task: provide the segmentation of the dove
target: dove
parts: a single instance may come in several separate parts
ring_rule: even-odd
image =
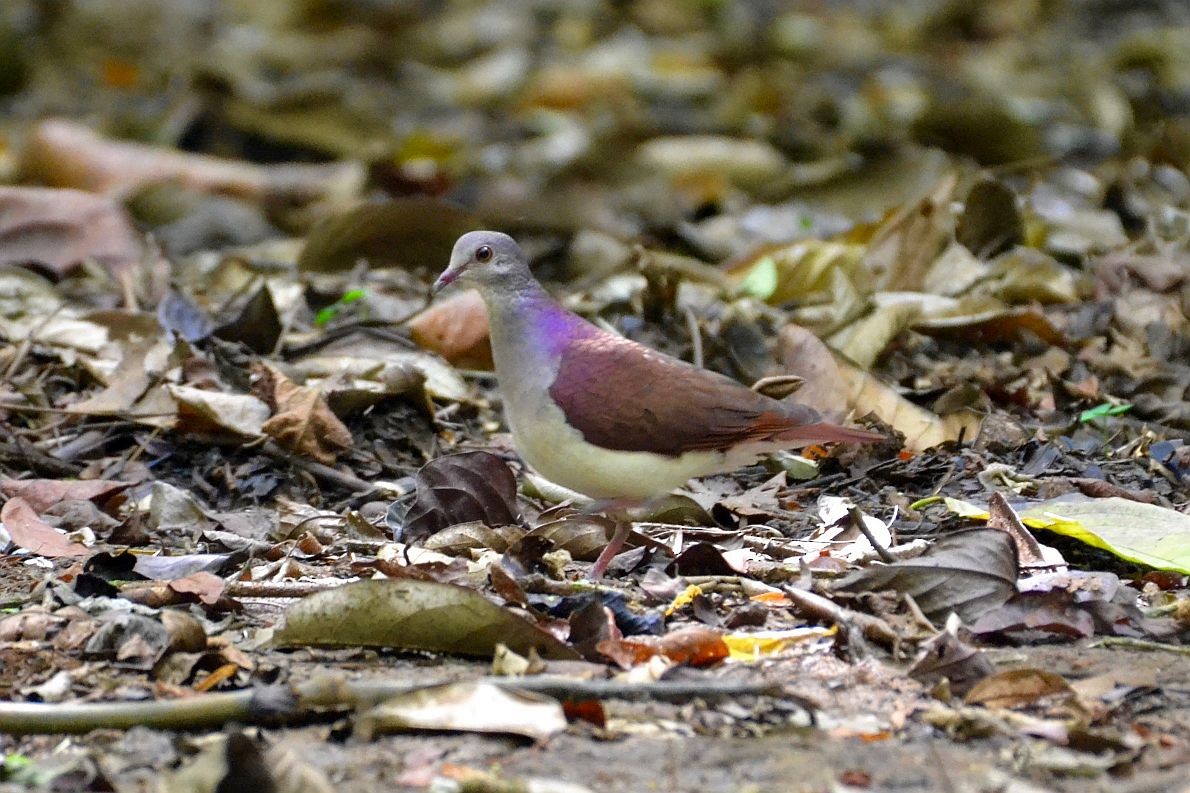
[[[457,239],[448,265],[431,287],[434,294],[453,283],[476,288],[487,306],[492,355],[506,421],[520,457],[544,478],[598,501],[621,505],[643,502],[666,493],[696,477],[731,471],[752,463],[768,452],[822,442],[874,442],[883,435],[828,422],[812,407],[763,395],[724,375],[692,365],[601,328],[561,306],[534,277],[521,247],[508,235],[494,231],[472,231]],[[626,538],[632,524],[621,521],[614,536],[590,571],[591,579],[600,578]]]

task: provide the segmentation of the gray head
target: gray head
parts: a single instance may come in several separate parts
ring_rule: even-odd
[[[450,284],[455,282],[479,288],[483,291],[498,285],[512,285],[526,277],[530,277],[524,254],[518,244],[508,235],[499,232],[482,230],[467,233],[460,237],[454,245],[449,264],[433,285],[432,292],[436,293]]]

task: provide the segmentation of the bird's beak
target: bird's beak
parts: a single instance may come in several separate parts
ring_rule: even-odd
[[[432,286],[430,291],[432,295],[436,295],[456,280],[461,273],[461,268],[448,267],[437,279]]]

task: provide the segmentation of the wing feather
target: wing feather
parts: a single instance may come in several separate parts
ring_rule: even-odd
[[[870,440],[863,432],[824,423],[817,411],[800,404],[775,400],[753,391],[723,375],[692,366],[631,341],[591,327],[589,332],[573,339],[561,350],[560,366],[549,393],[565,415],[569,424],[579,430],[587,442],[612,450],[641,451],[673,456],[693,451],[721,451],[745,442],[810,442],[818,440]]]

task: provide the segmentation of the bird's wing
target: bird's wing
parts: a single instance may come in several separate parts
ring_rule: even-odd
[[[617,336],[596,331],[571,340],[561,351],[560,367],[548,393],[566,416],[567,422],[581,432],[587,442],[612,450],[651,452],[675,457],[689,451],[720,451],[745,442],[872,440],[863,433],[823,422],[817,411],[803,405],[773,400],[719,374],[696,367]]]

